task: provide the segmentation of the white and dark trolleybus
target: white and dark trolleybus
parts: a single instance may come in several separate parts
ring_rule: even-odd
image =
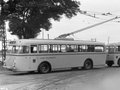
[[[18,40],[9,42],[9,44],[7,48],[6,60],[4,62],[4,67],[10,70],[15,71],[37,71],[41,73],[47,73],[54,70],[63,69],[69,68],[70,69],[75,67],[87,69],[91,69],[95,66],[105,66],[106,59],[106,55],[105,44],[100,42],[91,41],[73,40],[51,40],[31,39],[22,39]]]

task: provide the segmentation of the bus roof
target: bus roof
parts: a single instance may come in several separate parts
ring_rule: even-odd
[[[82,45],[80,44],[89,45],[106,45],[104,43],[92,41],[78,40],[62,40],[48,39],[20,39],[15,41],[11,41],[10,40],[9,45],[30,45],[43,44],[79,44]]]

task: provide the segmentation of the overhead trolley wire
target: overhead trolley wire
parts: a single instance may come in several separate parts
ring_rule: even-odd
[[[116,16],[120,17],[117,15],[113,14],[110,12],[103,13],[101,12],[88,11],[85,11],[81,10],[80,13],[87,16],[94,18],[103,20],[107,20],[108,19],[104,19],[97,15],[106,16],[109,17],[107,16],[112,17],[118,17]],[[120,23],[120,21],[111,21],[114,22]],[[105,17],[105,18],[106,18],[107,17]]]

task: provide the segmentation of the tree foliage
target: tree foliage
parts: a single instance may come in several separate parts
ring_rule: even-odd
[[[1,4],[1,13],[0,18],[4,16],[3,20],[8,20],[9,22],[9,32],[11,32],[11,34],[16,35],[20,38],[27,38],[25,39],[31,38],[35,38],[41,30],[42,29],[44,29],[48,31],[51,28],[52,24],[50,20],[53,19],[59,21],[60,21],[61,18],[63,14],[64,15],[68,18],[72,18],[73,16],[77,15],[77,14],[80,10],[79,8],[80,2],[79,2],[75,0],[8,0],[7,2],[3,1]]]

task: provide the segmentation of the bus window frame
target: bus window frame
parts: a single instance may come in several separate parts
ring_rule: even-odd
[[[116,51],[115,52],[116,46],[111,45],[113,46],[108,46],[108,53],[115,53]],[[113,51],[110,50],[113,49]]]
[[[95,47],[94,47],[94,52],[105,52],[106,50],[105,50],[105,46],[104,45],[95,45]],[[102,51],[96,51],[96,49],[95,48],[99,46],[100,47],[103,48],[101,49]],[[102,49],[103,49],[103,50]]]
[[[27,54],[31,53],[30,46],[28,45],[20,45],[19,49],[21,46],[23,48],[24,46],[28,47],[29,52],[28,50],[28,52],[24,52],[24,49],[23,50],[23,52],[21,52],[20,48],[18,53],[21,54]]]
[[[117,45],[115,48],[116,53],[117,52],[120,52],[120,45]]]
[[[59,52],[58,49],[58,44],[49,44],[48,47],[49,53],[58,53]],[[57,48],[54,47],[57,46]],[[56,49],[58,50],[53,50]]]
[[[39,53],[38,52],[38,45],[33,44],[31,45],[30,46],[30,53],[32,54]],[[37,47],[37,51],[36,49],[37,52],[34,52],[32,53],[31,48],[31,46],[36,46]]]
[[[84,44],[82,44],[77,47],[81,46],[80,47],[80,50],[82,50],[78,52],[87,52],[88,46]]]
[[[76,44],[67,44],[66,47],[66,52],[78,52],[78,45]]]
[[[13,51],[13,46],[15,45],[8,45],[7,48],[7,52],[5,53],[11,54]],[[10,48],[11,46],[11,49],[8,53],[8,48]]]
[[[48,44],[43,44],[38,44],[38,53],[48,53],[49,52],[49,48]],[[46,50],[42,49],[42,45],[44,46],[45,45],[47,46],[47,50],[45,51]]]
[[[66,47],[67,49],[67,45],[65,44],[60,44],[60,52],[62,53],[66,53],[67,52]],[[61,46],[65,46],[64,50],[62,50],[63,47]]]
[[[87,52],[95,52],[95,45],[87,45]]]

